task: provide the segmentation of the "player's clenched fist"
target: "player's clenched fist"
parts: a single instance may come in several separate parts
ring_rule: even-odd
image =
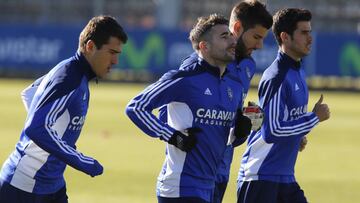
[[[195,146],[197,142],[197,140],[195,134],[201,131],[200,130],[199,128],[189,128],[184,131],[186,132],[175,131],[173,135],[169,140],[168,143],[173,145],[175,146],[181,150],[186,152],[190,152]]]
[[[237,112],[235,120],[235,123],[234,134],[236,138],[245,138],[250,134],[252,126],[251,119],[244,115],[243,116],[243,112],[239,109]]]
[[[88,174],[92,177],[94,177],[102,174],[103,172],[103,166],[96,160],[94,160],[94,164],[92,170],[87,172],[89,173]]]
[[[317,116],[318,117],[320,122],[324,121],[328,119],[329,119],[330,115],[330,111],[327,104],[323,104],[322,101],[323,103],[323,96],[321,93],[321,96],[317,103],[315,105],[313,109],[313,111]]]

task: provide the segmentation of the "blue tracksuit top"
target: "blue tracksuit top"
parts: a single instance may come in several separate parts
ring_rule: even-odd
[[[29,99],[31,100],[25,125],[15,149],[3,165],[0,175],[1,179],[24,191],[37,194],[48,194],[53,193],[64,187],[65,183],[63,175],[66,164],[91,175],[93,170],[98,170],[97,165],[95,160],[82,154],[76,150],[75,143],[79,136],[84,123],[88,107],[89,97],[88,81],[95,76],[88,62],[82,54],[78,53],[74,56],[61,62],[42,78],[38,80],[34,83],[36,91]]]
[[[208,201],[211,199],[214,186],[216,173],[224,153],[230,129],[233,125],[233,121],[235,117],[236,111],[241,100],[241,96],[236,90],[239,85],[238,81],[229,78],[227,70],[221,78],[220,76],[219,69],[210,65],[204,60],[198,57],[197,60],[185,62],[180,70],[174,70],[167,73],[159,80],[148,87],[131,101],[126,108],[126,112],[130,119],[143,131],[152,137],[159,138],[163,140],[168,141],[176,129],[182,131],[190,127],[196,127],[202,130],[196,134],[197,139],[197,143],[194,149],[187,153],[182,151],[174,146],[167,144],[166,157],[163,167],[158,177],[157,192],[157,196],[168,197],[198,197]],[[167,111],[167,123],[160,120],[152,113],[152,110],[163,106],[166,105]]]
[[[297,62],[284,53],[279,52],[277,58],[264,72],[259,85],[258,93],[260,105],[264,110],[265,115],[263,124],[261,128],[258,132],[252,133],[248,140],[247,148],[243,156],[239,172],[238,181],[265,180],[277,182],[288,183],[295,182],[294,169],[300,143],[303,136],[310,132],[319,121],[318,117],[312,112],[307,112],[308,100],[308,91],[305,79],[305,74],[300,62]]]
[[[251,57],[242,59],[240,62],[235,61],[231,63],[227,66],[231,76],[230,77],[235,79],[239,81],[239,85],[237,89],[242,95],[241,101],[241,106],[238,106],[241,110],[244,104],[244,101],[248,93],[250,87],[250,83],[255,73],[256,67],[256,63]],[[233,144],[228,146],[218,170],[217,178],[216,182],[220,183],[229,182],[230,167],[233,159],[233,154],[234,150],[233,147],[241,145],[247,139],[237,139]]]
[[[242,108],[249,89],[251,80],[255,73],[256,67],[256,63],[251,57],[242,59],[240,62],[235,61],[227,65],[227,69],[229,72],[229,77],[235,79],[233,80],[239,81],[239,85],[236,91],[240,91],[239,93],[242,95],[240,104],[242,105],[237,108]],[[233,158],[233,145],[228,145],[217,171],[216,179],[216,183],[221,183],[228,182],[229,180],[230,169]],[[195,52],[185,59],[180,67],[180,69],[186,68],[186,64],[191,63],[197,60],[198,56],[196,52]],[[160,109],[159,114],[159,119],[163,121],[163,122],[167,122],[167,116],[166,105]],[[247,139],[237,139],[234,144],[237,146],[242,144]]]

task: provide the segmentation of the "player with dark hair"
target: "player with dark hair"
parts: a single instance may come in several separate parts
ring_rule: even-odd
[[[103,173],[103,168],[96,160],[77,151],[75,144],[79,136],[87,114],[90,93],[88,86],[88,82],[95,77],[103,77],[110,71],[111,66],[118,63],[118,57],[122,50],[122,46],[127,40],[127,35],[113,17],[107,16],[98,16],[91,19],[80,34],[78,52],[72,57],[61,62],[26,90],[23,96],[28,113],[24,128],[14,151],[4,163],[0,175],[0,203],[68,203],[64,175],[66,164],[93,177]]]
[[[310,53],[312,40],[311,33],[311,13],[307,10],[290,8],[281,10],[275,14],[274,19],[273,31],[279,45],[280,49],[277,57],[274,61],[265,71],[260,82],[258,92],[260,104],[265,113],[264,122],[260,130],[253,133],[249,136],[247,148],[243,156],[238,181],[238,203],[280,203],[307,202],[303,192],[295,179],[294,172],[294,168],[298,152],[302,138],[312,130],[318,123],[328,119],[330,115],[329,109],[327,105],[322,103],[323,99],[322,94],[320,99],[315,105],[312,112],[307,112],[308,100],[308,91],[305,79],[305,74],[301,60],[302,58]]]
[[[213,198],[211,203],[218,203],[222,202],[229,179],[230,168],[233,157],[233,147],[242,144],[246,139],[250,132],[251,128],[258,129],[261,122],[256,123],[255,119],[251,120],[244,116],[241,111],[244,101],[250,86],[250,82],[255,72],[255,63],[251,56],[252,51],[262,48],[264,39],[272,25],[272,16],[266,9],[265,5],[258,1],[254,0],[242,1],[235,5],[231,13],[229,25],[230,30],[237,40],[236,53],[236,59],[226,67],[231,74],[228,76],[239,82],[239,86],[236,90],[241,94],[241,105],[238,106],[237,127],[237,134],[242,136],[237,139],[230,139],[227,144],[228,145],[218,168]],[[166,106],[164,106],[160,109],[159,118],[166,123],[167,117]],[[198,57],[197,53],[195,52],[183,61],[186,63],[190,63],[196,61]]]
[[[238,114],[243,116],[238,116],[239,122],[237,122],[240,126],[243,132],[243,135],[242,139],[238,139],[233,142],[229,142],[228,146],[218,170],[214,194],[213,202],[218,203],[222,202],[229,178],[231,164],[233,157],[233,148],[245,142],[247,137],[250,133],[250,129],[257,130],[262,122],[257,122],[254,120],[250,121],[247,117],[245,117],[241,111],[250,86],[250,82],[256,70],[256,64],[254,60],[251,56],[252,52],[263,47],[263,41],[272,25],[272,15],[266,10],[266,6],[262,3],[256,0],[249,0],[245,1],[242,1],[236,4],[233,8],[230,17],[230,21],[229,28],[233,34],[237,38],[236,53],[236,58],[232,63],[227,66],[233,78],[240,81],[240,86],[236,89],[242,94],[242,105],[238,107],[239,113]]]
[[[137,126],[148,135],[166,141],[166,158],[162,169],[158,177],[157,190],[158,201],[162,203],[183,202],[211,202],[214,187],[217,168],[225,150],[230,130],[236,117],[236,111],[241,101],[241,95],[236,90],[240,83],[228,77],[229,73],[225,66],[235,58],[235,40],[228,28],[228,20],[217,15],[199,18],[197,23],[191,31],[189,37],[198,56],[194,60],[184,61],[179,70],[168,72],[158,81],[148,87],[131,101],[126,108],[126,113]],[[166,124],[163,119],[159,119],[153,114],[152,110],[166,105]]]

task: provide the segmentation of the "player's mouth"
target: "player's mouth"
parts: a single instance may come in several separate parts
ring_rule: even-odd
[[[228,49],[231,54],[234,55],[235,55],[235,49],[236,51],[235,46],[233,46]]]

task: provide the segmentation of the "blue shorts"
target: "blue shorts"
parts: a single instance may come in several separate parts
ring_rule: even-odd
[[[197,197],[186,197],[170,198],[162,197],[158,196],[157,199],[158,197],[158,203],[210,203],[205,200]]]
[[[282,183],[267,181],[246,181],[242,182],[238,190],[238,198],[237,203],[307,203],[307,201],[303,191],[300,187],[297,182],[289,183]]]
[[[220,183],[215,183],[214,195],[213,198],[212,203],[221,203],[223,199],[227,186],[228,182],[222,182]]]
[[[2,182],[4,183],[0,183],[0,203],[68,203],[68,198],[66,194],[66,188],[65,186],[61,189],[55,193],[51,194],[43,194],[39,195],[39,194],[30,193],[26,192],[14,187],[8,183],[6,182]]]

